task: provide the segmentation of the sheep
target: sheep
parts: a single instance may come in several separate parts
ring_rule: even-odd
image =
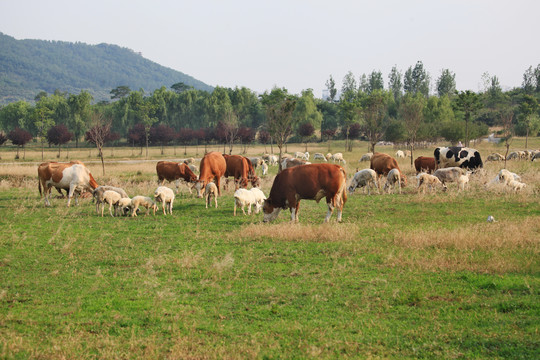
[[[184,160],[184,163],[187,165],[191,164],[195,162],[195,159],[191,157],[192,158],[188,158]]]
[[[117,187],[109,186],[100,186],[98,187],[92,191],[93,199],[96,203],[96,214],[99,215],[99,210],[100,206],[103,210],[103,193],[106,191],[115,191],[121,195],[121,197],[128,197],[127,193],[122,189]]]
[[[327,153],[325,156],[327,160],[331,160],[332,156],[332,154],[331,153]]]
[[[206,209],[211,203],[211,198],[214,197],[215,204],[215,208],[219,207],[218,206],[217,199],[218,195],[218,191],[217,187],[214,182],[210,182],[206,185],[204,193],[203,197],[204,196],[205,197]]]
[[[508,186],[515,192],[522,190],[526,185],[525,183],[520,182],[516,180],[511,179],[507,184],[507,186]]]
[[[199,173],[199,170],[197,166],[193,164],[188,164],[188,166],[192,172],[196,174]],[[178,186],[177,184],[177,188],[178,190]],[[191,190],[190,188],[190,192],[191,194]]]
[[[507,185],[509,181],[513,180],[520,181],[521,181],[521,177],[518,175],[505,169],[501,169],[498,174],[489,184],[490,185],[498,183],[500,183],[504,185]]]
[[[390,187],[393,187],[393,192],[395,193],[396,184],[397,185],[399,192],[400,195],[401,193],[401,174],[399,170],[394,168],[390,170],[387,176],[387,181],[385,185],[384,186],[384,191],[388,191],[389,194],[390,192]]]
[[[262,175],[265,176],[268,174],[268,166],[264,161],[261,166],[262,171]]]
[[[256,168],[264,163],[263,159],[259,157],[250,157],[249,159],[252,164],[253,168]]]
[[[106,190],[103,194],[103,203],[108,203],[109,205],[109,211],[111,216],[114,217],[117,213],[117,204],[118,202],[122,197],[118,192],[110,190]],[[112,210],[111,210],[114,205],[115,211],[115,215],[113,215]],[[103,217],[104,206],[102,206],[102,210],[101,215]]]
[[[325,156],[321,153],[315,153],[313,159],[314,160],[321,160],[325,162],[327,162],[327,160]]]
[[[266,197],[259,188],[253,188],[249,190],[243,189],[239,189],[235,191],[234,196],[235,201],[234,206],[234,211],[233,213],[236,217],[236,211],[237,207],[241,207],[244,215],[246,215],[244,207],[247,206],[248,208],[248,215],[252,214],[251,213],[251,206],[255,204],[255,213],[259,212]]]
[[[295,152],[295,153],[294,157],[300,159],[308,161],[310,156],[309,152],[301,153],[303,152]]]
[[[533,151],[531,154],[531,161],[536,161],[534,160],[540,159],[540,151]]]
[[[331,158],[335,164],[336,160],[338,162],[343,162],[343,164],[346,164],[346,162],[343,157],[343,154],[341,153],[336,153],[332,155],[331,154]]]
[[[160,186],[155,190],[154,197],[156,202],[162,202],[162,206],[164,215],[167,215],[167,209],[172,216],[173,203],[175,198],[175,196],[173,190],[165,186]]]
[[[395,155],[397,159],[398,158],[405,158],[405,155],[403,151],[402,150],[398,150]]]
[[[278,156],[274,155],[269,155],[268,160],[268,164],[271,166],[278,165]]]
[[[465,190],[466,183],[467,185],[469,181],[469,177],[468,174],[466,175],[460,175],[457,180],[458,187],[458,191]]]
[[[153,211],[153,215],[155,215],[155,212],[160,209],[159,208],[155,203],[150,197],[140,196],[136,196],[131,199],[131,206],[130,204],[132,211],[131,217],[137,216],[137,210],[139,206],[144,206],[147,210],[145,216],[149,214],[150,209],[154,210]]]
[[[434,187],[440,185],[441,187],[443,186],[440,180],[435,176],[424,172],[417,175],[418,183],[418,194],[422,189],[422,193],[426,193],[425,192],[426,187],[430,187],[429,188],[430,193],[431,191],[436,188]]]
[[[359,162],[370,161],[371,161],[372,156],[373,158],[373,153],[371,152],[367,152],[369,153],[364,154],[359,161]]]
[[[350,185],[348,189],[349,193],[353,194],[357,187],[359,188],[364,187],[364,192],[366,187],[369,195],[370,195],[370,189],[373,185],[377,190],[380,195],[380,193],[377,182],[377,175],[375,171],[371,169],[364,169],[355,173],[351,181]]]
[[[520,154],[517,152],[512,152],[507,156],[506,160],[518,159],[519,161],[520,157]]]
[[[487,161],[504,161],[504,156],[498,153],[492,153],[487,157]]]
[[[129,213],[131,208],[131,199],[128,197],[122,197],[117,203],[117,207],[122,215],[125,215]]]
[[[450,168],[446,168],[438,169],[436,170],[433,175],[437,177],[441,182],[445,191],[447,190],[446,182],[457,182],[460,176],[463,175],[467,175],[467,171],[465,169],[458,167],[448,167]]]

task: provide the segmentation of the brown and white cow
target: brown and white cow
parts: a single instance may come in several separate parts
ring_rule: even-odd
[[[259,186],[259,178],[255,175],[255,171],[253,167],[252,163],[249,158],[239,155],[232,155],[222,154],[226,162],[226,171],[224,175],[225,179],[232,176],[234,178],[235,186],[235,190],[241,187],[246,189],[248,185],[248,181],[251,181],[253,187]]]
[[[435,169],[436,164],[435,159],[436,158],[432,157],[418,156],[414,161],[416,172],[418,174],[422,172],[427,172],[425,173],[431,174]]]
[[[51,206],[48,198],[52,187],[56,187],[58,190],[63,189],[68,191],[68,199],[67,206],[70,206],[71,199],[75,193],[76,204],[78,204],[78,196],[86,190],[91,191],[99,186],[89,171],[84,164],[78,161],[73,161],[69,163],[61,163],[53,162],[40,164],[38,168],[39,185],[40,195],[42,186],[45,199],[45,206]]]
[[[197,182],[197,177],[186,163],[179,163],[167,161],[159,161],[156,166],[156,170],[158,178],[158,184],[163,185],[166,180],[171,182],[175,180],[176,189],[176,193],[180,192],[179,191],[179,180],[182,179],[189,183],[190,182]],[[190,192],[191,194],[191,188],[189,188]]]
[[[195,184],[194,188],[197,190],[197,196],[202,199],[203,193],[207,183],[214,180],[215,183],[218,189],[218,193],[221,197],[221,192],[220,185],[221,177],[225,174],[227,166],[225,159],[221,153],[214,151],[206,154],[201,161],[200,166],[200,173],[199,178]]]
[[[298,221],[299,206],[302,199],[314,200],[318,202],[326,196],[328,211],[324,222],[328,222],[333,212],[334,208],[337,208],[337,220],[341,222],[343,207],[347,199],[346,188],[346,172],[340,165],[320,163],[318,164],[311,164],[285,169],[275,177],[269,196],[265,201],[263,207],[264,217],[263,221],[266,222],[274,220],[282,209],[290,208],[291,214],[291,221]]]
[[[378,179],[379,187],[382,185],[381,180],[382,175],[387,176],[391,169],[397,169],[401,175],[401,186],[403,187],[407,185],[407,179],[405,175],[401,171],[396,160],[389,155],[382,153],[374,153],[371,159],[370,168],[377,173]]]

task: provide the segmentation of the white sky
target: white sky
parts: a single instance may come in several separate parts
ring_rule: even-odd
[[[420,59],[431,76],[433,85],[444,68],[454,71],[458,90],[478,90],[483,72],[498,76],[503,89],[520,86],[526,68],[540,64],[540,48],[538,44],[540,0],[326,0],[244,0],[240,1],[124,0],[0,0],[0,32],[18,39],[57,40],[92,44],[107,43],[133,49],[152,61],[190,75],[210,85],[227,87],[244,86],[259,93],[277,86],[287,88],[290,93],[300,93],[302,89],[312,88],[316,97],[320,97],[330,74],[340,89],[345,73],[352,71],[356,78],[375,70],[382,71],[386,88],[390,70],[395,64],[403,73]]]

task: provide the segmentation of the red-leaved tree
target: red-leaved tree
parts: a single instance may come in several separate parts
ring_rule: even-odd
[[[29,142],[32,138],[32,135],[28,131],[21,129],[17,126],[16,128],[8,133],[7,138],[15,145],[17,145],[17,153],[15,159],[19,159],[19,151],[22,146],[23,149],[23,159],[25,159],[25,154],[24,145]]]
[[[57,158],[61,157],[60,156],[61,146],[67,143],[73,139],[73,133],[71,133],[65,125],[59,124],[49,129],[46,136],[49,143],[58,146],[58,151]]]

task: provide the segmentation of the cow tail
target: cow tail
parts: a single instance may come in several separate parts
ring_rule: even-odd
[[[41,198],[42,196],[42,188],[41,183],[41,179],[38,175],[38,188],[40,195]]]

